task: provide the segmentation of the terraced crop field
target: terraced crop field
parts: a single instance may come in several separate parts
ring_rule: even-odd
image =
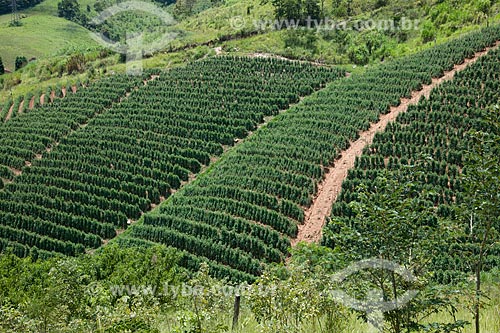
[[[275,115],[305,95],[344,75],[344,71],[282,61],[235,58],[214,58],[191,64],[184,68],[163,72],[146,73],[143,77],[111,76],[50,105],[34,109],[11,120],[0,127],[3,143],[0,159],[4,188],[0,193],[0,238],[4,247],[11,245],[20,256],[28,255],[30,247],[37,247],[41,254],[48,255],[52,252],[74,255],[99,246],[125,228],[199,172],[224,151],[246,136],[269,116]]]
[[[359,200],[359,188],[363,185],[375,195],[385,195],[383,190],[375,191],[376,186],[380,188],[380,176],[393,178],[402,183],[410,184],[407,197],[421,196],[427,207],[435,207],[440,218],[448,218],[454,215],[455,207],[464,202],[464,186],[459,176],[464,168],[466,153],[471,151],[474,143],[466,133],[472,130],[485,132],[499,135],[498,131],[488,125],[487,119],[490,108],[497,104],[500,98],[500,51],[496,49],[491,51],[465,70],[456,74],[454,79],[435,88],[427,99],[422,99],[418,105],[410,106],[408,111],[400,115],[395,123],[390,123],[386,131],[377,135],[374,141],[356,161],[355,168],[350,171],[342,186],[342,191],[339,198],[333,207],[331,218],[335,222],[327,226],[327,236],[324,240],[324,244],[333,247],[338,244],[340,239],[347,239],[343,228],[352,229],[368,238],[375,237],[375,225],[370,229],[358,228],[352,220],[353,211],[349,203]],[[466,264],[467,253],[478,253],[479,244],[463,239],[451,244],[444,244],[438,249],[439,255],[434,256],[432,268],[435,272],[434,278],[440,283],[448,284],[472,269]],[[487,254],[485,258],[484,268],[488,270],[500,266],[500,247],[497,243]],[[343,250],[357,248],[354,242],[342,241]],[[407,221],[415,224],[416,229],[423,227],[416,222]],[[468,224],[460,227],[467,230]],[[431,219],[425,223],[434,223]]]
[[[210,260],[217,275],[249,280],[262,273],[262,263],[283,261],[287,257],[291,239],[297,237],[298,227],[304,220],[304,210],[311,205],[320,182],[325,176],[324,171],[350,143],[358,138],[360,131],[366,130],[383,114],[389,112],[391,106],[399,105],[402,98],[410,97],[412,92],[419,89],[474,54],[488,46],[493,45],[500,36],[499,28],[491,28],[412,56],[382,65],[361,75],[337,81],[290,108],[225,155],[223,159],[196,180],[182,189],[120,238],[121,244],[142,244],[161,243],[187,251],[185,264],[195,270],[200,260]]]
[[[119,235],[115,241],[123,246],[163,244],[181,250],[184,254],[181,265],[196,271],[202,261],[208,262],[214,275],[235,280],[254,281],[267,263],[284,262],[305,218],[304,213],[313,202],[328,169],[360,134],[401,101],[475,54],[496,43],[500,36],[500,27],[494,26],[402,59],[387,62],[347,79],[344,70],[276,59],[217,57],[205,59],[171,71],[153,70],[140,77],[115,75],[96,82],[48,105],[28,110],[0,126],[3,145],[0,149],[0,250],[11,247],[18,256],[27,256],[34,248],[43,258],[57,254],[77,255],[99,247]],[[436,170],[425,180],[446,187],[433,201],[437,204],[449,203],[459,185],[452,179],[460,167],[460,149],[456,139],[475,121],[470,116],[461,122],[454,117],[433,113],[431,119],[447,119],[458,137],[445,138],[441,136],[426,141],[425,130],[440,132],[445,130],[424,123],[423,112],[412,110],[378,137],[371,154],[360,158],[345,184],[341,199],[334,206],[335,215],[342,213],[359,178],[372,177],[377,168],[387,167],[394,169],[412,159],[415,152],[422,150],[440,152],[432,166]],[[498,76],[484,73],[489,93],[470,90],[470,94],[484,93],[479,105],[485,105],[497,98]],[[442,106],[442,101],[434,94],[429,102],[423,102],[419,108]],[[470,69],[463,81],[477,82]],[[405,136],[422,145],[417,148],[406,143]],[[455,149],[446,152],[439,149],[445,142]],[[484,66],[495,61],[483,60]],[[398,125],[405,119],[407,126]],[[470,104],[470,98],[460,97]]]

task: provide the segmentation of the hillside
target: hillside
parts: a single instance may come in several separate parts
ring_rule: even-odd
[[[3,60],[5,67],[12,71],[14,70],[15,57],[19,56],[26,56],[28,59],[33,58],[40,58],[42,59],[57,55],[67,55],[79,50],[83,51],[91,49],[97,45],[88,35],[88,31],[76,23],[70,22],[62,18],[57,17],[57,2],[52,0],[48,0],[33,8],[25,10],[20,12],[22,25],[18,27],[10,27],[9,25],[11,18],[11,14],[5,14],[0,16],[0,39],[2,43],[0,54]]]
[[[497,21],[499,17],[499,5],[495,0],[483,6],[481,1],[463,1],[461,6],[453,6],[452,1],[444,1],[437,6],[430,0],[417,4],[393,0],[382,3],[351,1],[350,17],[346,16],[345,1],[339,6],[330,0],[324,3],[324,15],[335,22],[388,19],[397,21],[404,17],[415,21],[416,29],[397,31],[371,31],[359,32],[326,29],[309,35],[300,32],[278,31],[269,27],[274,19],[274,9],[270,3],[263,5],[260,0],[245,2],[232,0],[192,14],[176,17],[177,24],[166,28],[155,24],[163,25],[158,19],[148,14],[124,13],[97,29],[104,32],[113,38],[124,38],[125,31],[138,31],[143,24],[156,31],[151,38],[166,30],[175,32],[176,37],[166,49],[176,52],[159,52],[144,63],[148,68],[174,66],[185,61],[215,54],[214,47],[219,46],[222,52],[239,55],[250,54],[274,54],[290,58],[340,65],[357,65],[374,64],[387,57],[399,57],[428,47],[434,39],[439,43],[485,24],[486,20]],[[96,49],[97,44],[80,28],[57,17],[57,0],[47,0],[33,8],[21,12],[21,22],[26,21],[27,27],[7,27],[11,15],[1,15],[0,33],[4,42],[0,57],[4,58],[7,68],[12,69],[15,57],[21,55],[30,58],[35,57],[40,60],[22,72],[2,77],[3,88],[0,92],[0,102],[4,102],[12,92],[14,98],[34,90],[44,90],[57,84],[60,79],[73,84],[80,80],[98,77],[110,71],[121,72],[125,70],[118,57]],[[66,66],[68,55],[76,53],[84,53],[85,58],[78,76],[68,74]],[[86,17],[84,21],[89,21],[97,15],[94,1],[79,2],[80,12]],[[175,12],[172,5],[163,9],[167,13]],[[22,43],[15,42],[17,34]],[[260,27],[268,21],[266,29]],[[75,20],[76,24],[81,24],[81,20]],[[210,47],[202,46],[208,43]]]
[[[298,0],[207,1],[185,0],[128,4],[106,0],[64,1],[65,19],[58,17],[58,0],[47,0],[23,11],[19,27],[8,26],[8,15],[2,16],[0,55],[5,66],[22,51],[27,60],[18,59],[19,70],[0,77],[0,332],[34,332],[313,333],[377,332],[382,333],[490,333],[500,331],[500,20],[498,1]],[[124,56],[91,42],[91,31],[118,43],[131,39],[131,32],[145,32],[134,39],[152,49]],[[118,12],[102,23],[90,23],[92,17],[113,4]],[[152,40],[165,32],[176,34],[170,44],[155,45]],[[331,24],[335,18],[335,28],[310,26],[312,18]],[[137,10],[121,12],[124,4]]]

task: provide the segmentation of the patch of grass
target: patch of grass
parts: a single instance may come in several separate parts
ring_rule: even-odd
[[[232,0],[228,0],[225,6],[211,8],[184,20],[174,26],[175,29],[184,31],[185,35],[171,44],[175,47],[193,43],[200,43],[212,40],[225,35],[233,35],[242,30],[254,30],[254,20],[272,19],[273,7],[269,4],[262,5],[260,0],[250,0],[246,1]]]
[[[88,30],[74,23],[61,18],[45,14],[36,13],[33,9],[22,14],[23,18],[21,20],[22,25],[18,27],[9,27],[10,15],[4,15],[0,16],[0,39],[2,46],[0,50],[0,54],[6,67],[10,70],[14,70],[15,57],[22,55],[29,59],[33,57],[39,58],[46,57],[56,54],[68,49],[75,50],[85,50],[97,46],[95,42],[89,35]]]
[[[500,332],[500,276],[497,271],[496,277],[492,277],[490,274],[486,274],[485,280],[483,286],[483,294],[487,295],[488,299],[485,302],[480,314],[480,320],[481,332],[486,333],[496,333]],[[474,319],[473,314],[462,306],[465,304],[470,303],[470,299],[469,302],[464,296],[464,301],[456,315],[457,319],[468,321],[472,324],[467,326],[466,327],[463,333],[475,333],[475,329],[473,325]],[[429,322],[436,321],[443,321],[453,319],[447,314],[439,313],[429,317]],[[471,291],[473,288],[471,285]]]

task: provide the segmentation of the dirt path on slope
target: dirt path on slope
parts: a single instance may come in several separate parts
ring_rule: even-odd
[[[347,149],[341,152],[340,157],[327,169],[325,177],[322,182],[318,185],[318,192],[312,204],[305,212],[305,219],[303,224],[299,226],[299,230],[297,238],[291,240],[292,246],[295,246],[298,242],[303,241],[310,243],[320,241],[322,236],[322,230],[326,222],[326,218],[330,215],[333,204],[337,198],[341,190],[342,183],[347,176],[348,170],[353,168],[356,157],[361,155],[364,147],[372,143],[374,137],[377,132],[385,130],[388,123],[394,121],[400,113],[406,112],[409,105],[417,104],[422,96],[428,98],[432,89],[445,81],[451,80],[457,72],[462,70],[492,49],[496,48],[500,45],[500,41],[492,47],[487,48],[485,51],[478,52],[471,58],[465,60],[463,64],[454,66],[453,70],[445,72],[443,76],[437,79],[433,79],[431,85],[424,85],[420,91],[414,91],[410,99],[401,99],[401,104],[397,107],[391,107],[389,114],[381,115],[378,122],[371,125],[370,129],[361,133],[359,138]]]
[[[14,106],[14,104],[12,104],[5,118],[4,122],[5,122],[9,120],[10,120],[11,117],[13,112]]]
[[[34,108],[35,100],[35,96],[33,96],[30,101],[29,104],[28,108],[30,109],[30,110]]]
[[[25,101],[23,99],[19,105],[18,112],[16,113],[21,114],[22,114],[24,109],[24,105]]]

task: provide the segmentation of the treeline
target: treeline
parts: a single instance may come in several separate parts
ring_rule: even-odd
[[[16,2],[17,6],[17,10],[20,10],[29,8],[34,6],[42,2],[44,0],[17,0]],[[11,13],[12,11],[12,1],[10,0],[0,0],[0,15],[3,14]]]

